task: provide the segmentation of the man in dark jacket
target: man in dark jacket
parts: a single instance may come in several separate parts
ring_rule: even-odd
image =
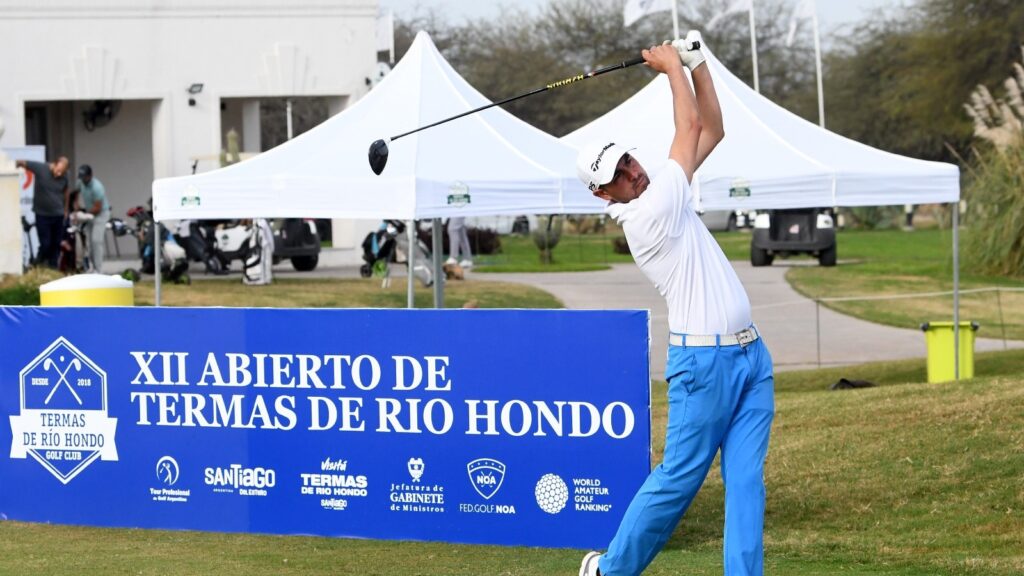
[[[68,211],[68,181],[66,175],[69,163],[68,158],[61,156],[55,162],[47,164],[41,162],[18,160],[15,165],[33,173],[35,181],[33,208],[39,241],[38,262],[52,268],[57,268],[59,250],[64,224]]]

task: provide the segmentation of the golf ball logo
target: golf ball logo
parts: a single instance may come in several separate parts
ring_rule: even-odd
[[[535,489],[535,495],[538,506],[544,511],[550,514],[556,514],[563,510],[568,500],[568,487],[562,478],[555,474],[548,473],[544,475],[537,483]]]

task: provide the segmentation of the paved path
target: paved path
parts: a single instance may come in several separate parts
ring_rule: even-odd
[[[786,262],[763,268],[754,268],[745,262],[732,262],[751,299],[754,320],[769,345],[777,371],[817,367],[819,363],[819,342],[817,329],[820,325],[820,366],[846,365],[876,361],[926,357],[924,335],[918,330],[899,329],[864,321],[832,311],[822,306],[818,311],[813,301],[795,292],[784,278],[787,268],[804,264]],[[513,282],[534,286],[551,293],[571,309],[646,309],[651,311],[652,357],[652,376],[663,379],[668,334],[667,311],[665,301],[634,264],[614,264],[610,270],[593,272],[496,274],[470,272],[469,277],[474,280]],[[350,263],[351,257],[338,251],[328,251],[322,254],[322,265],[314,272],[296,273],[287,261],[274,267],[277,278],[358,278],[358,267]],[[976,341],[976,351],[998,350],[1003,348],[1003,341],[983,338]],[[104,267],[106,273],[117,273],[129,266],[138,266],[137,261],[108,261]],[[191,271],[195,280],[211,278],[203,273],[201,265],[193,263]],[[394,282],[405,284],[404,267],[393,267]],[[1009,341],[1010,348],[1024,347],[1024,342]],[[230,277],[239,278],[237,262]],[[820,314],[820,324],[816,321],[816,314]]]
[[[615,264],[611,270],[594,272],[511,274],[493,274],[473,273],[471,278],[523,283],[551,292],[570,309],[605,309],[609,308],[646,309],[651,310],[652,354],[652,376],[663,379],[668,333],[666,302],[634,264]],[[819,359],[815,303],[793,290],[784,278],[787,265],[755,268],[744,262],[732,262],[751,299],[754,321],[766,339],[778,371],[817,367]],[[865,362],[926,357],[924,334],[918,330],[899,329],[872,323],[834,312],[822,306],[820,310],[820,363],[824,366],[856,364]],[[1003,341],[980,338],[976,344],[976,351],[1003,349]],[[1023,347],[1024,343],[1011,341],[1009,347]]]

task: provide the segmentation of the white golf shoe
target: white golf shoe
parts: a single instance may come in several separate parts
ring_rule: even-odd
[[[585,555],[582,561],[579,573],[579,576],[600,576],[600,572],[598,566],[598,561],[601,556],[601,553],[595,551],[591,551]]]

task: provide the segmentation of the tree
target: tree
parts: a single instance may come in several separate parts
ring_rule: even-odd
[[[626,28],[622,23],[623,0],[552,0],[535,13],[504,7],[499,18],[492,20],[472,20],[460,25],[452,25],[437,10],[419,12],[396,27],[396,56],[405,53],[418,30],[427,30],[444,56],[462,76],[489,99],[498,100],[578,74],[633,58],[641,49],[670,38],[672,26],[667,12],[651,15]],[[601,116],[634,94],[654,77],[653,71],[637,66],[509,104],[504,107],[518,117],[555,136],[561,136]],[[759,19],[758,34],[762,93],[786,105],[795,105],[815,115],[813,54],[804,43],[792,49],[784,46],[792,4],[783,0],[758,1]],[[752,84],[749,35],[746,18],[738,16],[724,19],[718,29],[705,33],[705,40],[724,64],[747,83]],[[693,12],[681,14],[681,29],[697,28],[723,7],[721,0],[705,0],[687,4]]]
[[[956,150],[965,151],[970,145],[973,124],[961,107],[977,84],[991,84],[1002,78],[1018,54],[1018,47],[1024,35],[1024,4],[1018,0],[920,0],[903,14],[891,15],[855,28],[827,61],[826,87],[829,127],[851,138],[890,151],[926,159],[955,160],[944,144],[948,143]]]

